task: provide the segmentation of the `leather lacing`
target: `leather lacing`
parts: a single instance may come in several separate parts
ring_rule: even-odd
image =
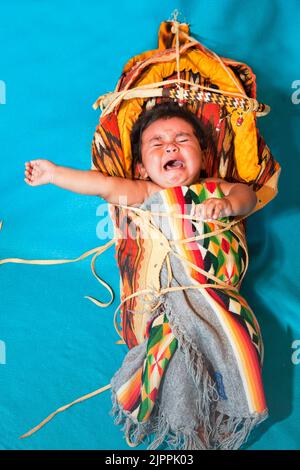
[[[195,221],[204,222],[200,218],[193,215],[170,212],[154,212],[136,207],[117,204],[111,204],[122,209],[133,211],[141,215],[142,222],[156,231],[158,235],[164,239],[164,243],[168,243],[168,250],[166,258],[166,263],[168,274],[168,283],[167,287],[156,290],[152,288],[143,289],[133,293],[122,300],[114,312],[114,325],[117,332],[121,339],[115,344],[125,344],[120,330],[117,323],[117,315],[121,306],[128,300],[136,296],[148,296],[146,303],[154,300],[158,302],[151,308],[150,312],[156,310],[163,303],[160,299],[164,294],[189,289],[225,289],[230,291],[232,295],[238,295],[240,284],[248,266],[248,258],[247,249],[244,244],[238,233],[235,233],[246,253],[246,263],[243,274],[237,285],[231,285],[222,281],[212,274],[205,271],[176,252],[176,245],[195,241],[199,241],[209,237],[215,236],[229,230],[249,215],[236,217],[229,222],[224,222],[220,220],[214,220],[211,222],[220,227],[211,232],[193,237],[177,240],[167,240],[161,231],[156,226],[151,219],[153,215],[179,218],[192,219]],[[0,260],[0,264],[10,263],[8,262],[17,263],[46,265],[63,264],[77,262],[88,257],[93,254],[91,262],[92,273],[101,284],[109,291],[111,298],[109,302],[102,302],[90,296],[84,296],[98,306],[104,308],[109,306],[114,300],[114,293],[112,288],[102,279],[97,274],[95,268],[96,259],[118,241],[117,236],[104,245],[95,248],[84,253],[80,256],[74,259],[46,260],[28,260],[17,258],[8,258]],[[172,275],[170,263],[170,253],[212,281],[211,283],[187,285],[183,286],[171,286]],[[28,437],[37,431],[53,418],[57,414],[67,409],[76,404],[98,395],[111,388],[111,384],[109,384],[83,396],[53,412],[39,424],[23,435],[20,438]],[[135,446],[131,443],[127,440],[128,445]]]

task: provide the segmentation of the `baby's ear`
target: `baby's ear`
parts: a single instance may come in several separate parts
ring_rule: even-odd
[[[207,153],[208,155],[207,149],[203,149],[202,151],[201,149],[201,162],[202,170],[206,169],[207,163]]]
[[[148,174],[143,164],[144,163],[138,162],[136,166],[139,173],[143,179],[147,179],[148,178]]]

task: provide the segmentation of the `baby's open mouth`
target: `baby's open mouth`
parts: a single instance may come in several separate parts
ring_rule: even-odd
[[[184,163],[182,161],[175,159],[171,159],[164,165],[164,169],[167,170],[183,168],[184,167]]]

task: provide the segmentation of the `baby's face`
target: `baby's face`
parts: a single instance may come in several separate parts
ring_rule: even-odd
[[[199,179],[202,161],[202,153],[199,142],[196,136],[192,125],[183,119],[178,117],[156,120],[146,128],[142,135],[141,149],[142,161],[140,168],[143,177],[149,177],[154,182],[164,188],[177,186],[188,185],[196,183]]]

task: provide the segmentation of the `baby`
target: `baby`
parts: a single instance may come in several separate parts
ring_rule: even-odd
[[[142,113],[133,127],[131,135],[132,159],[132,179],[105,175],[98,171],[92,170],[83,171],[64,167],[43,159],[33,160],[26,163],[25,180],[28,185],[35,186],[50,183],[65,189],[84,194],[98,196],[113,204],[118,204],[126,200],[128,206],[140,206],[152,195],[164,189],[183,186],[188,187],[195,184],[209,181],[218,183],[224,197],[209,198],[196,205],[194,215],[204,220],[211,220],[230,216],[245,215],[251,212],[257,201],[255,193],[247,184],[232,183],[216,178],[202,178],[206,166],[207,138],[198,118],[188,110],[173,103],[164,103]],[[172,395],[173,391],[169,389],[170,379],[165,379],[162,392],[172,400],[182,399],[180,392],[182,384],[186,387],[184,393],[202,394],[202,401],[209,409],[211,398],[209,394],[215,385],[209,371],[213,364],[219,381],[223,370],[226,392],[230,399],[221,393],[220,409],[215,409],[210,420],[215,420],[212,439],[218,442],[224,440],[226,449],[236,446],[244,427],[241,405],[236,399],[236,390],[231,386],[238,383],[240,373],[237,367],[238,362],[230,362],[232,358],[230,344],[226,342],[227,335],[216,335],[218,323],[214,323],[221,313],[215,303],[216,316],[203,294],[199,294],[195,303],[198,314],[193,313],[195,298],[191,295],[187,301],[182,292],[173,292],[168,301],[172,307],[168,312],[169,330],[164,313],[158,312],[157,323],[153,327],[153,332],[160,327],[160,321],[165,322],[163,331],[170,331],[168,341],[172,341],[172,347],[163,353],[166,357],[162,356],[164,363],[176,354],[177,359],[172,362],[170,377],[183,374],[182,382],[177,384],[179,391]],[[141,401],[141,407],[131,400],[132,396],[136,397],[137,378],[140,371],[131,361],[133,356],[128,352],[129,359],[112,380],[114,395],[129,413],[144,413],[151,400]],[[187,364],[194,364],[195,370],[200,370],[203,377],[202,384],[196,391],[192,388],[189,375],[182,361],[183,353],[187,358]],[[172,336],[172,327],[175,317],[186,331],[183,350],[175,352],[177,345],[176,335]],[[175,284],[187,285],[184,265],[178,265],[178,259],[174,256],[170,258],[172,271],[176,272]],[[175,420],[184,421],[187,430],[190,424],[186,422],[185,409],[194,418],[199,411],[192,399],[192,403],[186,403]],[[201,421],[196,430],[201,442],[199,448],[209,448],[208,438],[209,431]],[[188,349],[192,327],[200,339],[200,347],[195,358]],[[158,389],[162,372],[149,373],[145,382],[148,388]],[[139,364],[153,360],[151,354],[156,355],[153,351],[144,357],[144,343],[132,349],[141,355]],[[223,289],[223,305],[237,305],[238,297]],[[204,358],[205,345],[209,343],[210,338],[213,353],[212,364]],[[126,315],[123,319],[124,337],[128,328],[136,329]],[[233,255],[230,251],[226,259],[232,270],[231,256],[238,256],[235,250]],[[236,421],[230,421],[229,416],[236,420],[240,418],[241,430],[235,434],[237,428]],[[228,365],[223,365],[224,351],[228,351]],[[213,273],[209,268],[210,276],[216,280],[217,271]],[[224,401],[228,402],[228,411],[224,407]],[[232,314],[227,311],[226,318],[231,318]],[[165,298],[164,308],[169,309]],[[211,265],[217,270],[215,260]],[[260,381],[255,390],[260,391]],[[221,243],[231,244],[224,239]],[[234,244],[239,246],[237,238]],[[198,251],[194,249],[196,258]],[[138,174],[140,179],[134,179]],[[146,412],[151,414],[151,408]],[[225,282],[219,281],[226,287]],[[252,351],[248,346],[247,352]]]
[[[64,167],[44,159],[37,159],[25,163],[25,182],[31,186],[36,186],[50,183],[65,189],[82,194],[99,196],[108,202],[114,204],[119,204],[122,196],[122,201],[127,200],[127,206],[139,206],[154,193],[166,188],[180,186],[187,186],[204,181],[218,182],[224,198],[210,198],[195,207],[195,215],[205,220],[210,220],[230,216],[244,215],[252,211],[257,201],[255,193],[248,185],[239,183],[230,183],[222,179],[214,178],[200,179],[200,173],[205,167],[206,150],[205,146],[206,137],[199,121],[195,115],[186,109],[173,103],[165,103],[156,106],[140,115],[133,128],[132,137],[133,169],[138,168],[142,179],[130,179],[113,176],[107,176],[96,170],[80,170]]]

